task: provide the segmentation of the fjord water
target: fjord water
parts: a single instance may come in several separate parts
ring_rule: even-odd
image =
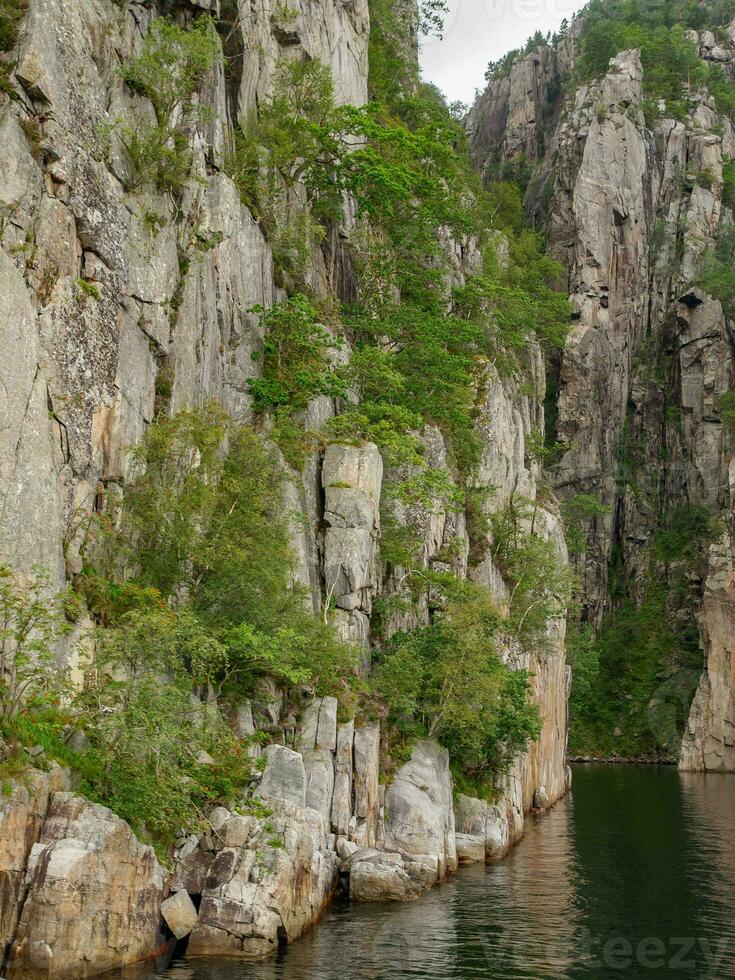
[[[529,818],[525,838],[503,863],[466,869],[413,905],[360,906],[336,902],[313,932],[269,963],[251,966],[228,962],[181,960],[164,975],[172,980],[397,980],[404,978],[548,978],[735,977],[735,775],[688,775],[667,767],[576,766],[573,792],[546,816]]]

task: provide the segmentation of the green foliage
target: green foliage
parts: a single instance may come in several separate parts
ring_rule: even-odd
[[[458,584],[453,585],[444,610],[431,626],[413,632],[396,636],[381,658],[376,682],[389,708],[391,720],[404,732],[433,736],[447,747],[464,772],[474,777],[502,772],[539,732],[540,726],[537,709],[528,703],[529,679],[525,672],[511,670],[502,664],[497,652],[496,637],[501,617],[484,589]]]
[[[446,0],[420,0],[419,5],[419,27],[420,33],[424,36],[428,36],[435,35],[440,37],[442,33],[444,25],[444,18],[448,11],[448,5]]]
[[[680,630],[670,613],[668,583],[660,579],[650,581],[639,604],[627,598],[604,621],[595,645],[586,633],[572,647],[571,656],[581,674],[573,681],[570,752],[634,758],[642,756],[676,758],[681,732],[688,716],[690,703],[701,669],[701,655],[696,627]],[[674,715],[662,731],[655,722],[654,704],[674,688],[677,693],[670,705]]]
[[[483,272],[453,292],[451,314],[433,298],[396,303],[377,300],[348,308],[344,315],[346,327],[359,339],[358,359],[347,382],[363,396],[363,402],[331,427],[334,433],[374,438],[380,447],[386,447],[394,463],[414,461],[411,430],[420,428],[419,420],[439,426],[449,438],[455,464],[465,476],[477,463],[479,447],[475,426],[475,392],[489,359],[505,371],[517,370],[529,343],[536,337],[549,347],[562,346],[569,320],[568,300],[551,285],[560,272],[558,265],[542,256],[539,238],[530,234],[511,239],[509,261],[501,269],[492,244],[487,246]]]
[[[606,616],[596,641],[587,629],[570,635],[569,659],[578,673],[573,676],[571,750],[575,753],[673,758],[677,755],[682,732],[701,670],[699,634],[693,615],[680,620],[672,611],[686,607],[689,595],[688,573],[698,566],[717,528],[708,510],[700,505],[683,505],[676,508],[656,534],[650,549],[651,570],[640,583],[641,592],[637,599],[615,589],[615,567],[611,572],[616,607]]]
[[[332,369],[329,356],[341,348],[341,344],[319,321],[319,313],[304,295],[299,294],[277,304],[266,310],[259,306],[250,311],[261,314],[261,322],[266,331],[264,353],[257,355],[262,364],[261,378],[250,382],[255,411],[264,411],[270,408],[286,408],[291,412],[304,410],[315,396],[342,397],[346,393],[340,374]]]
[[[731,160],[726,160],[723,165],[723,204],[735,212],[735,161]]]
[[[218,47],[210,18],[202,17],[186,32],[166,18],[154,18],[144,41],[141,53],[130,60],[121,71],[122,77],[132,90],[151,101],[159,125],[168,125],[178,112],[189,118],[196,110],[197,98],[203,82],[212,68]]]
[[[210,18],[200,17],[187,32],[167,18],[154,18],[144,41],[141,53],[130,59],[121,71],[122,78],[135,93],[151,101],[155,116],[155,124],[138,119],[118,120],[110,128],[117,136],[128,153],[133,171],[130,188],[151,184],[159,189],[179,193],[183,191],[191,172],[190,130],[202,113],[199,97],[202,87],[220,52],[217,35]]]
[[[214,521],[220,488],[215,482],[224,465],[220,450],[228,423],[224,413],[211,404],[202,411],[183,412],[169,419],[160,419],[149,428],[145,442],[133,452],[136,474],[126,488],[124,509],[119,533],[114,512],[109,515],[109,526],[101,526],[97,535],[90,556],[106,578],[116,581],[116,564],[122,555],[123,573],[137,569],[135,585],[154,589],[165,598],[184,586],[197,571],[189,567],[193,552],[206,548],[205,536],[209,521]],[[124,573],[118,587],[125,589],[129,575]]]
[[[728,391],[721,396],[718,405],[723,427],[728,436],[731,438],[735,435],[735,391]]]
[[[610,59],[621,50],[637,47],[641,49],[647,115],[654,118],[658,113],[656,102],[663,97],[667,104],[667,114],[681,118],[691,107],[687,92],[705,84],[715,99],[718,110],[731,118],[735,118],[735,87],[721,65],[704,63],[699,59],[696,47],[685,35],[686,28],[709,29],[729,22],[735,12],[733,0],[710,0],[704,3],[697,0],[594,0],[585,9],[585,28],[579,65],[582,76],[588,78],[598,76],[606,71]]]
[[[234,801],[250,771],[244,745],[235,737],[216,701],[203,704],[194,697],[200,685],[217,675],[226,659],[225,650],[189,611],[155,610],[127,612],[113,629],[98,631],[96,651],[88,666],[87,683],[74,704],[89,745],[84,756],[97,760],[96,768],[87,766],[85,792],[110,806],[136,829],[151,834],[157,842],[170,846],[182,832],[206,827],[202,809],[209,803]],[[205,761],[200,753],[205,752],[211,757]]]
[[[563,443],[550,441],[546,434],[534,429],[525,439],[525,453],[528,461],[544,467],[549,467],[554,465],[565,448]]]
[[[735,318],[735,228],[727,227],[721,230],[716,246],[705,254],[700,264],[697,276],[697,283],[715,299],[720,301],[727,316]]]
[[[90,297],[96,301],[100,301],[100,294],[99,287],[94,283],[81,278],[76,278],[76,284],[86,296]]]
[[[285,452],[298,462],[298,437],[292,418],[316,394],[343,395],[348,388],[362,399],[329,424],[330,434],[338,439],[376,441],[391,465],[421,464],[417,433],[427,422],[441,427],[451,445],[453,465],[465,476],[478,460],[478,441],[474,431],[476,387],[488,358],[510,370],[519,368],[522,353],[534,336],[551,346],[563,344],[569,316],[568,302],[553,289],[561,268],[544,257],[541,238],[521,233],[522,209],[518,190],[506,185],[484,196],[471,171],[465,135],[431,86],[386,86],[381,74],[393,60],[405,67],[406,59],[390,9],[378,0],[372,9],[371,70],[373,102],[362,108],[335,106],[329,72],[317,63],[286,63],[279,68],[274,94],[242,135],[232,170],[245,199],[279,240],[285,232],[299,237],[299,220],[338,220],[345,191],[356,203],[360,224],[355,239],[361,284],[361,303],[344,310],[344,325],[354,339],[355,356],[348,369],[330,372],[319,335],[312,328],[315,317],[283,306],[289,341],[298,357],[283,369],[274,350],[267,350],[265,375],[252,385],[258,408],[276,408],[276,430]],[[484,238],[489,224],[509,230],[509,262],[499,263],[489,245],[484,273],[455,296],[448,317],[445,275],[448,260],[436,231],[443,228],[458,239],[473,232]]]
[[[485,79],[489,82],[495,81],[509,75],[515,60],[529,54],[540,47],[547,47],[552,35],[544,35],[539,31],[537,31],[529,37],[524,45],[508,52],[498,60],[490,62],[485,73]]]
[[[292,586],[293,557],[290,551],[288,521],[282,502],[283,473],[252,430],[235,424],[214,405],[198,411],[186,411],[152,425],[142,446],[135,453],[139,474],[127,485],[122,513],[101,525],[86,549],[90,565],[82,581],[89,599],[103,598],[94,608],[111,625],[141,609],[176,603],[181,616],[187,610],[201,628],[197,635],[193,619],[190,631],[205,650],[204,634],[209,635],[221,658],[205,682],[224,695],[249,691],[256,677],[266,673],[290,683],[309,682],[329,689],[351,669],[351,657],[328,626],[306,611],[303,594]]]
[[[593,0],[585,10],[585,26],[578,66],[582,78],[587,79],[603,75],[607,70],[610,59],[623,49],[640,48],[644,74],[644,93],[647,117],[654,117],[658,114],[657,101],[662,98],[667,104],[667,115],[682,118],[690,107],[688,92],[707,81],[710,71],[700,59],[696,45],[686,37],[686,30],[697,16],[694,3],[660,3],[655,0],[611,0]]]
[[[696,184],[709,190],[712,190],[715,185],[716,179],[714,172],[708,168],[697,172],[693,176]]]
[[[405,15],[405,8],[401,8],[391,0],[370,0],[369,75],[369,93],[373,100],[388,104],[402,92],[409,91],[418,83],[418,73],[408,54],[410,50],[412,25]]]
[[[473,381],[477,378],[480,366],[479,353],[486,345],[487,327],[484,323],[447,315],[438,309],[425,309],[418,305],[405,302],[381,307],[378,319],[369,308],[357,307],[347,311],[344,323],[366,344],[389,346],[391,353],[384,356],[383,367],[389,364],[394,376],[394,383],[381,392],[377,387],[370,389],[369,405],[360,405],[358,411],[372,413],[374,418],[389,418],[393,423],[414,425],[419,419],[439,426],[450,436],[456,463],[467,471],[474,464],[478,450],[477,437],[473,429],[474,401]],[[403,409],[403,414],[388,410],[389,403]],[[381,414],[379,406],[386,406]]]
[[[45,705],[57,701],[62,696],[65,686],[65,675],[56,662],[54,646],[68,629],[63,616],[65,594],[54,594],[47,574],[37,568],[27,577],[15,572],[7,565],[0,563],[0,723],[7,723],[23,709]]]
[[[709,509],[703,505],[684,504],[676,507],[667,520],[666,526],[658,531],[653,542],[651,553],[654,560],[667,563],[683,561],[691,563],[697,561],[704,547],[711,539],[714,532],[714,522]]]
[[[7,61],[2,60],[2,56],[13,49],[17,42],[20,25],[28,6],[28,0],[0,0],[0,91],[15,98],[15,92],[10,81],[11,67]]]
[[[303,413],[312,399],[320,395],[332,398],[343,398],[346,394],[344,371],[335,368],[333,361],[342,344],[341,340],[322,325],[318,311],[302,293],[266,309],[255,307],[251,312],[260,314],[265,331],[264,351],[252,356],[262,362],[261,376],[249,383],[256,412],[272,412],[272,434],[288,462],[296,469],[302,469],[307,451],[318,447],[317,435],[304,430]]]
[[[574,730],[577,720],[593,700],[600,670],[600,655],[594,630],[587,624],[568,624],[566,645],[567,663],[572,667],[572,685],[569,702],[570,724]]]
[[[543,647],[549,622],[564,617],[573,595],[575,580],[570,570],[561,560],[552,542],[536,532],[534,504],[524,498],[513,496],[505,507],[491,515],[494,558],[511,587],[508,615],[505,626],[508,635],[530,646]]]
[[[272,241],[277,265],[303,283],[314,245],[319,244],[325,234],[318,218],[337,219],[341,212],[340,169],[345,150],[340,111],[335,108],[332,78],[328,69],[316,61],[289,61],[278,64],[271,95],[236,134],[234,154],[228,164],[230,174],[238,186],[243,200],[265,227]]]
[[[278,67],[272,95],[238,135],[236,150],[229,167],[245,202],[263,222],[281,258],[283,269],[302,283],[312,247],[324,237],[320,222],[340,219],[344,191],[352,193],[360,215],[381,223],[405,248],[417,238],[435,254],[437,250],[436,227],[467,225],[468,217],[460,198],[451,192],[459,160],[454,148],[460,129],[436,96],[403,98],[400,118],[382,104],[373,103],[361,108],[335,105],[330,70],[315,61],[286,61]],[[407,276],[414,267],[406,262],[403,270]]]
[[[731,78],[725,71],[722,65],[710,63],[707,67],[706,82],[707,88],[714,97],[717,109],[732,120],[735,120],[735,87]]]
[[[575,557],[583,554],[591,524],[599,518],[609,514],[609,508],[603,504],[596,497],[586,494],[576,494],[565,501],[562,507],[566,542],[570,555]]]
[[[422,468],[415,474],[396,486],[394,492],[396,497],[407,506],[420,506],[424,511],[431,510],[439,501],[451,513],[463,512],[465,500],[464,494],[454,481],[450,472],[443,468]]]
[[[250,770],[245,747],[226,722],[230,702],[251,694],[258,679],[267,675],[286,685],[312,684],[317,690],[334,691],[352,671],[352,656],[326,623],[307,610],[303,593],[292,585],[293,561],[289,545],[288,515],[283,510],[281,469],[251,429],[237,425],[216,405],[156,420],[133,459],[133,476],[126,486],[122,507],[114,508],[94,527],[85,547],[87,565],[78,582],[101,625],[87,666],[85,687],[74,702],[75,721],[83,730],[90,746],[74,768],[83,769],[85,793],[105,803],[165,848],[182,832],[202,826],[208,804],[237,799]]]
[[[485,249],[482,274],[469,280],[466,285],[453,293],[457,315],[470,319],[485,319],[491,332],[492,342],[485,352],[502,371],[517,371],[520,365],[522,354],[534,338],[549,350],[563,348],[568,330],[570,311],[567,297],[555,289],[563,272],[558,263],[543,254],[543,243],[539,235],[527,231],[508,241],[508,260],[501,264],[498,259],[496,246],[491,241]]]

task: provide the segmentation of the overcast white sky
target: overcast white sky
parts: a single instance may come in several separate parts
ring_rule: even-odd
[[[421,63],[424,77],[438,86],[450,101],[472,102],[476,88],[485,88],[484,74],[488,63],[520,45],[537,30],[555,30],[565,17],[571,19],[571,15],[583,5],[584,0],[448,0],[449,12],[445,19],[443,40],[425,39],[422,45]]]

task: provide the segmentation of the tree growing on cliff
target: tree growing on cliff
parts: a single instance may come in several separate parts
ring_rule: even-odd
[[[48,575],[40,570],[34,570],[30,575],[22,576],[7,565],[0,563],[0,724],[7,724],[23,709],[36,708],[59,698],[65,689],[65,673],[55,659],[54,646],[69,629],[62,613],[66,594],[54,594]]]
[[[225,695],[247,691],[257,677],[265,673],[285,678],[300,669],[302,681],[328,687],[350,671],[351,655],[329,627],[307,610],[303,591],[293,584],[294,559],[290,546],[288,518],[282,503],[284,473],[273,454],[250,428],[236,425],[217,405],[203,407],[154,422],[134,456],[135,472],[127,486],[121,514],[111,515],[98,524],[86,547],[87,568],[80,581],[95,611],[112,609],[115,615],[106,624],[115,627],[123,615],[140,608],[155,611],[157,605],[189,612],[201,630],[224,648],[227,657],[207,681]],[[243,629],[249,630],[250,644],[245,644]]]
[[[86,746],[82,760],[86,794],[112,808],[138,831],[151,835],[157,844],[171,845],[182,830],[195,831],[207,826],[203,810],[211,803],[233,801],[239,796],[251,768],[246,749],[227,723],[226,716],[216,699],[197,699],[198,690],[209,688],[225,667],[228,656],[223,646],[187,607],[177,611],[164,606],[125,612],[113,627],[96,632],[96,647],[84,662],[86,682],[82,690],[76,693],[72,703],[74,723],[85,732]]]
[[[574,575],[561,558],[552,540],[538,532],[536,525],[536,503],[514,494],[503,508],[491,515],[494,559],[510,586],[508,617],[505,626],[509,636],[530,646],[543,649],[547,639],[548,627],[555,620],[563,619],[572,600],[576,583]]]
[[[500,659],[498,638],[503,617],[484,588],[446,580],[446,604],[432,625],[407,634],[397,635],[384,654],[377,670],[377,684],[390,710],[392,721],[407,734],[422,734],[439,739],[468,776],[474,779],[482,779],[506,770],[512,761],[539,732],[538,708],[528,703],[529,679],[527,672],[509,669]]]
[[[127,153],[132,166],[129,189],[151,184],[163,191],[181,193],[191,173],[192,157],[190,146],[191,129],[204,114],[200,99],[202,87],[220,52],[218,37],[210,18],[201,16],[189,30],[184,30],[166,18],[155,18],[152,22],[140,53],[128,61],[121,70],[121,77],[133,92],[149,100],[153,107],[155,123],[142,118],[116,120],[106,131],[117,136]]]

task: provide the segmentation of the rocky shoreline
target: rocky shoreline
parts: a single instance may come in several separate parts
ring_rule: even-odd
[[[48,772],[34,771],[0,800],[0,881],[3,896],[0,941],[6,952],[6,980],[83,978],[161,955],[176,941],[186,940],[189,955],[262,959],[299,938],[317,922],[339,885],[356,902],[412,901],[467,863],[499,860],[522,835],[524,807],[513,787],[519,785],[518,772],[509,775],[507,792],[496,806],[454,792],[447,751],[432,741],[420,740],[388,786],[380,780],[378,725],[338,724],[336,698],[314,699],[307,703],[291,748],[275,740],[262,751],[263,767],[250,795],[237,810],[218,807],[210,814],[207,832],[180,840],[170,869],[161,866],[152,848],[138,841],[126,823],[107,809],[71,792],[68,771],[53,765]],[[541,809],[555,802],[541,786],[534,801]],[[242,708],[253,717],[251,704]]]

